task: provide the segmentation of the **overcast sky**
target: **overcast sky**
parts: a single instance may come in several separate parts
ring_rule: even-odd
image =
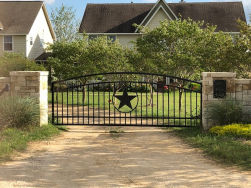
[[[62,3],[68,6],[70,6],[74,8],[76,12],[76,15],[77,19],[81,20],[83,16],[85,8],[87,3],[129,3],[132,1],[135,3],[143,3],[156,2],[156,0],[43,0],[46,2],[46,6],[49,12],[50,13],[52,9],[61,5]],[[248,21],[249,19],[248,15],[251,14],[251,0],[184,0],[187,2],[221,2],[238,1],[242,1],[245,11],[247,19]],[[166,2],[178,2],[181,0],[166,0]],[[23,0],[19,0],[21,1]]]

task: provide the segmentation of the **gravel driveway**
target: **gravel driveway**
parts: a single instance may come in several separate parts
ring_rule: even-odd
[[[225,187],[251,187],[251,173],[238,171],[238,169],[225,167],[205,158],[201,152],[186,145],[181,140],[165,130],[154,128],[137,128],[131,127],[121,128],[125,132],[120,134],[109,134],[109,127],[70,127],[69,132],[65,132],[56,138],[50,141],[31,144],[27,152],[21,154],[12,161],[0,166],[0,187],[63,187],[67,188],[82,187],[188,187]]]

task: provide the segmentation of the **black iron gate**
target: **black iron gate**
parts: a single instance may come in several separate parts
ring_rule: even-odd
[[[124,126],[145,126],[168,127],[188,127],[200,125],[202,117],[202,84],[198,82],[171,76],[156,74],[123,72],[117,73],[108,73],[88,75],[67,80],[53,82],[51,91],[52,111],[52,120],[54,125],[91,125]]]

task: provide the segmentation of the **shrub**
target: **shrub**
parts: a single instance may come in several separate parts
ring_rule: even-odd
[[[15,96],[16,97],[12,97],[0,98],[0,125],[4,127],[24,128],[28,126],[35,126],[39,124],[39,114],[40,114],[38,101],[36,99],[32,98],[23,98]]]
[[[1,57],[0,58],[0,76],[5,77],[9,76],[9,72],[12,71],[42,71],[46,69],[41,65],[36,64],[35,62],[28,59],[24,57],[20,54],[10,53],[6,53]]]
[[[221,135],[219,136],[228,135],[238,137],[244,138],[251,139],[251,124],[232,124],[230,125],[222,126],[218,126],[212,127],[209,131],[214,134]]]
[[[208,118],[212,120],[215,125],[226,125],[235,123],[239,123],[243,121],[243,115],[242,106],[239,102],[230,100],[224,100],[222,101],[218,101],[210,105],[209,104],[209,109],[206,115]]]

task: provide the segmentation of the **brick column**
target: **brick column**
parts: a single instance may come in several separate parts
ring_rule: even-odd
[[[213,126],[212,120],[208,119],[207,116],[208,106],[214,102],[217,101],[225,100],[233,97],[234,99],[235,97],[235,83],[236,73],[226,72],[203,72],[202,75],[202,87],[203,85],[202,92],[202,121],[203,127],[206,131],[207,130]],[[226,98],[214,98],[213,84],[214,80],[226,80]]]
[[[11,93],[12,96],[16,96],[14,95],[25,97],[33,97],[37,99],[38,99],[40,106],[40,125],[43,125],[48,124],[48,74],[50,74],[46,71],[12,71],[14,72],[10,72]]]

